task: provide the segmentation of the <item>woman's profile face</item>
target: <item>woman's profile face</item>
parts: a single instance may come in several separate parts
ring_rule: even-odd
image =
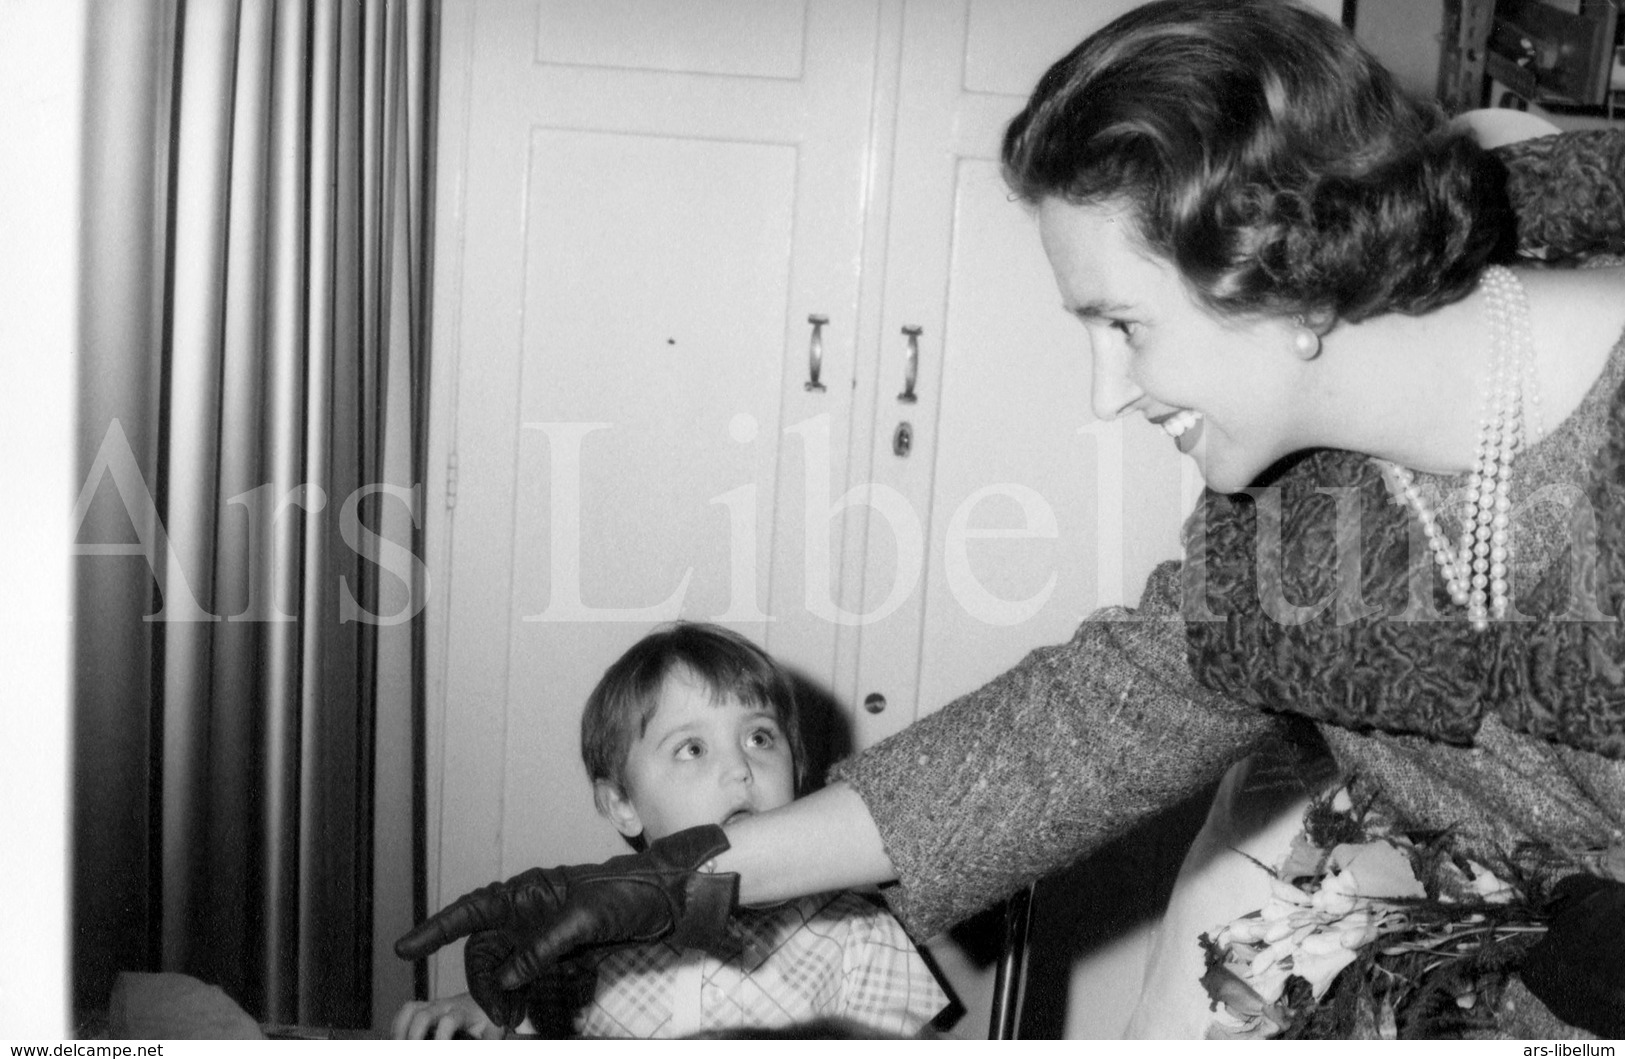
[[[1037,208],[1041,237],[1066,309],[1084,324],[1092,356],[1092,410],[1103,420],[1137,412],[1169,434],[1172,443],[1196,461],[1209,487],[1221,492],[1235,492],[1247,486],[1278,459],[1309,444],[1301,419],[1304,362],[1292,353],[1291,326],[1273,319],[1222,319],[1196,301],[1174,265],[1142,248],[1129,212],[1114,204],[1076,205],[1051,196]]]

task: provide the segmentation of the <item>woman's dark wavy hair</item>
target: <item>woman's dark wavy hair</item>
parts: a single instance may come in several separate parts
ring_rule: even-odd
[[[1406,98],[1389,73],[1338,24],[1285,0],[1160,0],[1132,10],[1098,31],[1049,69],[1005,133],[1002,155],[1007,182],[1019,197],[1034,204],[1054,195],[1076,204],[1122,202],[1131,208],[1145,246],[1176,265],[1199,299],[1221,314],[1302,314],[1328,325],[1336,319],[1355,321],[1388,312],[1422,313],[1462,298],[1472,290],[1484,265],[1509,255],[1513,228],[1503,168],[1465,132],[1452,130],[1438,108]]]

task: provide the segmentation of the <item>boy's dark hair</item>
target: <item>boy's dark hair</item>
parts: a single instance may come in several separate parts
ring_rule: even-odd
[[[1452,129],[1436,106],[1408,98],[1387,71],[1337,23],[1287,0],[1161,0],[1133,9],[1098,31],[1050,68],[1005,133],[1002,156],[1007,183],[1029,204],[1055,196],[1074,204],[1126,203],[1145,247],[1175,265],[1198,300],[1220,315],[1304,315],[1326,325],[1392,312],[1419,314],[1471,293],[1485,264],[1508,255],[1513,228],[1503,168],[1464,131]]]
[[[734,631],[708,623],[680,622],[652,632],[629,649],[608,668],[588,698],[581,722],[581,753],[591,782],[607,781],[624,792],[624,769],[632,743],[642,736],[658,704],[660,691],[668,674],[679,667],[707,686],[714,697],[731,696],[747,705],[767,707],[778,722],[790,747],[797,794],[806,776],[805,755],[793,683],[789,673],[764,650]]]

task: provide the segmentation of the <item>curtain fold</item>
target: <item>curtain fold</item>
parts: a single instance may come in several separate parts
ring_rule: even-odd
[[[82,1014],[99,1010],[118,970],[176,970],[216,984],[263,1021],[354,1027],[374,1024],[374,975],[411,973],[375,953],[376,941],[414,916],[396,878],[412,878],[412,743],[421,700],[421,611],[427,590],[420,526],[427,381],[426,318],[435,0],[152,0],[99,6],[92,14],[92,82],[87,93],[85,208],[80,463],[84,485],[76,511],[75,1004]]]

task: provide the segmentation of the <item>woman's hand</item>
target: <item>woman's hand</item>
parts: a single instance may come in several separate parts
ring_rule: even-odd
[[[470,995],[466,994],[430,1001],[412,1001],[403,1006],[393,1021],[391,1034],[394,1039],[450,1039],[459,1031],[477,1039],[499,1040],[504,1037],[504,1030],[492,1021]]]

